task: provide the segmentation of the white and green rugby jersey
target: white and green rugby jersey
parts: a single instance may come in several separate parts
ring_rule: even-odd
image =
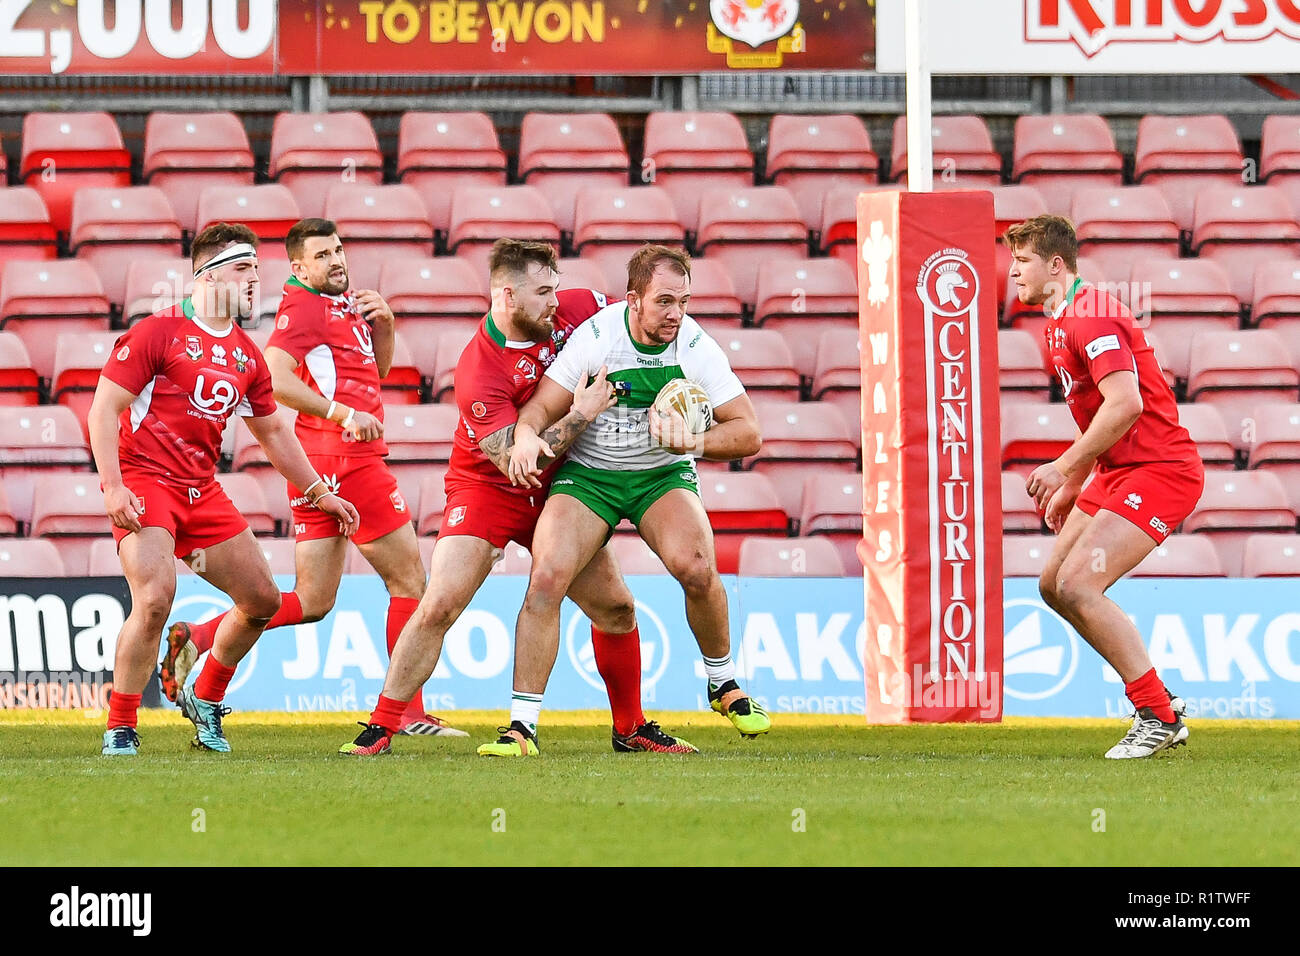
[[[644,470],[693,459],[673,454],[651,443],[648,431],[648,411],[660,389],[672,379],[687,378],[702,386],[715,409],[745,393],[743,386],[731,368],[723,350],[690,315],[684,316],[675,342],[652,347],[635,342],[629,330],[627,302],[621,300],[602,309],[573,331],[546,375],[571,392],[606,367],[608,381],[615,384],[618,404],[602,413],[575,441],[568,452],[569,459],[588,467],[621,471]]]

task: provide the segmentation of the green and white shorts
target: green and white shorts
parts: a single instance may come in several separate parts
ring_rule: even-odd
[[[669,491],[679,488],[688,490],[698,495],[698,476],[692,462],[681,462],[653,469],[636,471],[618,471],[592,468],[567,460],[557,471],[550,489],[550,495],[568,495],[581,501],[613,529],[625,517],[638,527],[645,512]]]

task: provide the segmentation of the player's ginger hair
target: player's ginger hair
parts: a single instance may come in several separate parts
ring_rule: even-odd
[[[257,235],[246,225],[221,222],[209,225],[198,233],[192,241],[191,248],[192,267],[196,270],[210,260],[218,253],[232,243],[246,243],[256,248],[259,243]]]
[[[535,263],[558,273],[558,260],[555,248],[549,242],[506,239],[499,239],[492,246],[489,262],[490,282],[494,289],[503,286],[514,280],[519,281],[527,278],[529,265]]]
[[[1078,274],[1078,239],[1072,222],[1064,217],[1053,215],[1041,215],[1007,228],[1001,239],[1012,252],[1019,248],[1026,248],[1046,261],[1060,255],[1069,273]]]
[[[627,291],[643,296],[650,285],[655,271],[660,264],[666,263],[679,274],[689,279],[691,274],[690,256],[683,250],[655,244],[647,244],[636,251],[628,263],[627,269],[628,273]]]

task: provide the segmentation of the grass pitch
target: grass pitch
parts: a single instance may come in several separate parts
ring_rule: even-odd
[[[873,727],[845,717],[776,715],[774,733],[751,743],[711,713],[655,715],[706,752],[696,758],[612,753],[606,714],[544,714],[540,760],[490,760],[474,756],[474,746],[493,737],[502,715],[459,711],[451,715],[470,738],[396,738],[393,756],[357,760],[333,752],[356,734],[355,715],[234,714],[226,723],[233,755],[190,752],[191,725],[173,711],[144,712],[141,719],[142,753],[138,758],[99,758],[102,712],[0,712],[0,865],[711,865],[1292,865],[1300,864],[1300,844],[1289,838],[1300,815],[1300,771],[1296,759],[1297,722],[1194,721],[1189,748],[1148,761],[1106,761],[1100,757],[1126,729],[1121,721],[1008,720],[1004,725]]]

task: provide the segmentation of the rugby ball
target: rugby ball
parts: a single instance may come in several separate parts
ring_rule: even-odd
[[[665,415],[670,410],[680,414],[693,434],[702,434],[714,425],[712,406],[707,394],[701,386],[691,380],[680,378],[668,382],[658,393],[651,408]]]

